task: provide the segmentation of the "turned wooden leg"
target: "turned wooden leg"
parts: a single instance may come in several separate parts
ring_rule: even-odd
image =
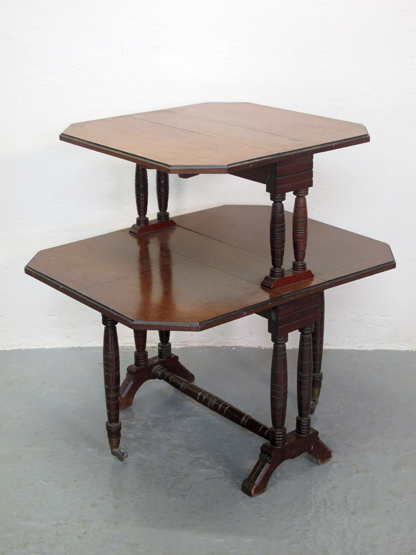
[[[279,447],[285,444],[286,438],[286,430],[285,425],[287,401],[288,382],[287,369],[286,343],[288,339],[288,334],[272,338],[273,342],[273,350],[271,372],[271,388],[270,393],[272,426],[270,442],[272,446]]]
[[[293,272],[304,272],[307,268],[305,260],[308,234],[307,222],[308,218],[307,209],[306,196],[308,193],[308,188],[294,191],[296,197],[293,215],[293,246],[295,259],[292,265]]]
[[[310,410],[311,414],[313,414],[317,406],[319,399],[322,383],[323,376],[321,371],[322,365],[323,346],[324,334],[324,296],[322,292],[322,300],[319,312],[319,316],[317,321],[314,326],[314,330],[312,335],[313,351],[313,368],[312,391],[311,409]]]
[[[102,320],[105,327],[104,332],[103,360],[104,372],[105,392],[107,415],[107,419],[106,427],[111,453],[120,460],[124,460],[127,455],[125,451],[119,448],[121,436],[121,423],[119,419],[120,379],[120,374],[119,351],[116,326],[117,322],[103,315]]]
[[[135,193],[138,216],[136,220],[136,223],[139,227],[148,225],[149,221],[147,216],[148,198],[148,183],[147,170],[138,164],[136,164],[135,181]]]
[[[265,492],[269,480],[278,466],[286,460],[295,458],[306,452],[314,463],[323,464],[331,459],[333,453],[320,439],[317,431],[311,428],[311,420],[310,416],[313,367],[318,371],[318,366],[313,366],[314,359],[312,335],[314,331],[314,323],[318,321],[318,330],[315,339],[322,346],[322,331],[319,326],[323,327],[323,293],[314,293],[308,296],[286,302],[268,311],[268,323],[273,342],[272,370],[271,375],[271,402],[272,424],[270,431],[270,442],[262,445],[259,458],[248,477],[242,484],[242,491],[253,498]],[[300,339],[297,374],[298,415],[296,419],[296,430],[286,433],[285,422],[287,395],[287,372],[286,349],[287,334],[300,328]],[[318,352],[316,360],[320,365],[321,356]]]
[[[283,267],[283,261],[285,245],[285,218],[283,202],[287,196],[284,194],[271,194],[271,200],[273,201],[270,224],[270,244],[272,264],[270,271],[270,276],[274,278],[280,278],[286,274]]]
[[[165,222],[169,220],[169,212],[167,211],[169,195],[169,176],[167,173],[157,170],[156,180],[157,196],[159,211],[157,214],[157,220]]]
[[[147,330],[134,330],[134,335],[135,345],[136,349],[134,357],[134,366],[139,369],[146,367],[148,363],[148,353],[146,349],[147,335]]]
[[[132,225],[129,231],[131,234],[136,236],[141,234],[149,229],[149,221],[147,216],[148,200],[148,183],[147,170],[138,164],[136,164],[135,179],[135,194],[138,217],[136,219],[136,223]]]
[[[296,198],[293,219],[293,243],[295,258],[291,270],[286,271],[283,267],[283,263],[285,247],[285,237],[286,233],[285,224],[285,216],[283,202],[285,199],[285,193],[280,193],[272,192],[270,196],[273,201],[270,224],[270,245],[272,264],[269,275],[263,279],[261,286],[269,290],[307,279],[313,278],[313,273],[307,269],[305,259],[307,240],[307,221],[306,196],[308,193],[308,188],[295,191]]]
[[[147,334],[147,330],[134,330],[134,338],[136,350],[134,356],[134,364],[129,366],[127,370],[126,376],[121,387],[120,408],[122,410],[132,405],[134,397],[141,385],[148,380],[153,378],[151,372],[148,366],[148,353],[146,349]]]
[[[170,335],[170,331],[163,330],[159,330],[159,337],[160,341],[158,345],[158,355],[159,359],[166,359],[172,356],[171,344],[169,341]]]
[[[270,269],[270,275],[265,277],[261,285],[266,288],[271,289],[276,285],[277,280],[283,278],[285,274],[285,271],[283,267],[283,261],[285,245],[285,218],[283,201],[285,200],[286,195],[284,194],[271,193],[270,197],[273,202],[270,221],[270,246],[272,266]]]
[[[132,235],[138,236],[150,233],[164,229],[176,226],[176,223],[170,219],[167,209],[169,196],[169,174],[158,170],[156,174],[156,186],[157,198],[159,210],[157,214],[157,219],[150,222],[147,217],[148,193],[148,187],[147,172],[145,168],[138,165],[136,167],[136,176],[135,185],[137,210],[139,215],[135,223],[129,230]]]
[[[296,433],[304,437],[310,433],[310,413],[312,386],[313,354],[312,353],[312,337],[313,325],[309,325],[300,329],[300,339],[298,359],[297,378],[297,389],[298,411],[298,415],[296,419]]]
[[[258,460],[249,476],[242,484],[242,491],[251,497],[257,496],[265,492],[269,480],[277,468],[283,461],[295,458],[306,452],[312,461],[318,464],[323,464],[331,459],[333,452],[320,440],[318,432],[310,427],[310,420],[309,411],[311,396],[312,358],[312,335],[313,325],[308,325],[301,329],[301,338],[299,351],[298,372],[298,401],[299,415],[296,422],[296,430],[286,434],[285,423],[287,391],[287,374],[286,347],[287,335],[281,335],[273,339],[274,344],[272,363],[271,392],[272,424],[270,442],[262,445]]]
[[[273,349],[271,371],[271,389],[270,394],[272,425],[270,439],[270,444],[264,444],[261,449],[260,455],[258,461],[247,479],[243,482],[242,487],[243,492],[252,497],[258,496],[266,490],[268,482],[273,473],[285,458],[286,432],[285,424],[287,400],[288,379],[287,376],[287,366],[286,343],[288,339],[288,334],[277,336],[272,336],[273,344]]]

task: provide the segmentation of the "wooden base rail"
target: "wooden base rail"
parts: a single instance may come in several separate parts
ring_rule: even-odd
[[[274,445],[267,443],[262,446],[259,459],[249,476],[242,484],[242,491],[250,497],[255,497],[265,492],[270,478],[278,466],[285,460],[295,458],[306,452],[314,463],[323,464],[331,459],[333,452],[319,439],[317,430],[310,428],[306,432],[297,430],[293,431],[286,435],[279,445]],[[153,377],[164,381],[211,410],[256,434],[272,442],[275,430],[260,423],[247,414],[219,398],[167,370],[162,365],[156,365],[152,371]]]
[[[153,377],[162,380],[171,385],[180,391],[206,407],[233,422],[266,439],[270,439],[271,431],[270,429],[239,409],[197,386],[178,376],[169,371],[161,365],[156,365],[152,371]]]

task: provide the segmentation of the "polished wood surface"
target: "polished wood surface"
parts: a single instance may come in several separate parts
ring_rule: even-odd
[[[136,236],[175,225],[168,214],[169,173],[177,173],[183,177],[206,173],[227,173],[264,184],[273,202],[270,229],[271,268],[261,281],[262,287],[270,290],[313,278],[313,272],[307,268],[306,256],[307,236],[307,217],[306,196],[313,185],[313,157],[315,153],[369,141],[369,136],[363,125],[248,103],[205,103],[195,105],[91,121],[72,125],[59,136],[64,141],[136,162],[136,200],[138,217],[129,232]],[[293,192],[296,196],[293,224],[293,239],[294,261],[289,272],[282,267],[285,243],[284,236],[283,201],[287,192]],[[157,194],[159,209],[156,222],[149,223],[146,215],[148,195],[146,168],[157,169]]]
[[[334,119],[248,103],[205,103],[151,112],[127,115],[72,124],[60,136],[61,140],[138,163],[144,167],[183,175],[201,173],[233,173],[254,167],[273,163],[294,154],[303,153],[312,154],[370,141],[364,125]]]
[[[247,495],[256,496],[264,492],[273,473],[283,461],[307,452],[314,462],[322,464],[331,459],[331,451],[311,427],[311,415],[318,402],[322,380],[321,372],[324,322],[324,291],[332,287],[394,268],[396,263],[387,244],[308,219],[306,198],[313,183],[313,154],[365,142],[370,139],[365,128],[359,124],[245,103],[208,103],[73,124],[59,137],[64,141],[136,162],[135,192],[138,217],[130,228],[39,252],[25,268],[26,273],[100,312],[104,326],[104,376],[107,413],[107,435],[112,454],[122,461],[127,455],[120,447],[121,431],[120,410],[131,405],[138,390],[147,380],[161,379],[215,412],[268,440],[261,448],[259,458],[241,488]],[[271,427],[263,424],[219,397],[193,384],[194,376],[171,351],[170,330],[200,331],[253,313],[266,317],[273,346],[270,381]],[[190,177],[199,173],[228,173],[264,184],[272,202],[272,208],[265,206],[223,206],[177,217],[174,222],[168,217],[169,173]],[[298,415],[294,432],[286,433],[286,415],[288,380],[286,345],[288,334],[300,330],[297,376]],[[116,323],[122,323],[133,329],[136,349],[134,359],[121,386]],[[147,215],[148,197],[147,169],[156,169],[157,219],[149,223]],[[159,330],[158,355],[149,359],[146,348],[147,330]],[[283,202],[290,191],[296,196],[293,215],[285,212]],[[292,242],[294,250],[284,248]]]
[[[136,237],[123,230],[42,251],[35,256],[25,269],[27,273],[108,316],[134,329],[153,329],[198,331],[279,305],[287,299],[325,289],[393,268],[395,264],[389,245],[309,219],[308,264],[315,274],[312,279],[268,291],[259,286],[269,266],[269,206],[223,206],[177,217],[176,227]],[[291,268],[292,258],[289,252],[282,265]],[[286,212],[289,235],[292,215]]]

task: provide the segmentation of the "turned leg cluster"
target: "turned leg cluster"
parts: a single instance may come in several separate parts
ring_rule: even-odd
[[[269,275],[265,277],[261,285],[268,290],[313,277],[313,273],[307,269],[306,259],[306,253],[308,234],[308,219],[306,197],[313,182],[312,172],[313,164],[312,156],[302,155],[276,165],[271,168],[266,184],[272,203],[270,223],[270,246],[272,266]],[[283,261],[285,250],[286,229],[284,207],[283,203],[287,192],[293,192],[295,199],[292,226],[292,238],[294,258],[291,269],[287,270],[283,269]]]
[[[179,361],[178,357],[172,353],[169,330],[159,330],[158,355],[149,359],[146,348],[147,330],[134,330],[135,348],[134,363],[127,368],[126,377],[120,387],[119,355],[116,326],[117,322],[103,315],[104,333],[104,375],[108,421],[106,426],[111,453],[122,461],[128,455],[120,448],[121,426],[119,411],[131,405],[139,387],[149,380],[159,378],[213,411],[268,440],[261,448],[260,456],[250,475],[242,484],[243,491],[248,495],[254,497],[264,492],[273,473],[284,460],[295,458],[306,451],[314,462],[322,464],[331,459],[331,450],[319,439],[317,431],[311,428],[311,414],[315,409],[318,402],[322,381],[321,365],[322,361],[324,302],[323,293],[316,293],[293,301],[289,301],[260,314],[267,317],[273,345],[270,386],[271,428],[265,425],[229,403],[193,384],[194,376]],[[300,333],[297,373],[297,389],[298,411],[295,430],[287,434],[285,425],[288,388],[288,374],[286,348],[289,333],[298,329]]]
[[[271,369],[271,410],[272,424],[270,442],[263,445],[257,462],[249,476],[243,483],[242,488],[245,493],[252,497],[258,496],[265,491],[269,480],[276,468],[285,460],[294,458],[306,452],[315,463],[322,464],[330,460],[332,455],[331,450],[319,439],[317,431],[311,428],[311,420],[310,415],[316,407],[318,401],[322,379],[321,369],[323,332],[323,292],[296,301],[292,301],[270,310],[268,315],[269,327],[273,343],[273,351]],[[286,343],[290,332],[297,329],[300,333],[297,373],[297,389],[298,411],[295,430],[287,434],[285,426],[288,381],[287,374]],[[312,399],[313,384],[317,385]],[[315,357],[315,348],[320,351]]]
[[[130,233],[136,236],[155,231],[176,225],[174,221],[170,219],[169,214],[167,210],[169,197],[169,177],[168,173],[157,170],[156,175],[156,189],[158,205],[159,210],[155,221],[150,222],[147,216],[148,200],[148,182],[147,169],[136,163],[135,180],[135,190],[136,204],[138,216],[135,223],[130,229]]]

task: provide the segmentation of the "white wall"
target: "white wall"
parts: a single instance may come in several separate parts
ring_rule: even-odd
[[[23,266],[41,249],[128,226],[136,216],[133,189],[134,164],[57,141],[59,133],[73,122],[207,101],[246,101],[364,123],[372,136],[371,143],[315,156],[315,184],[309,196],[309,216],[390,243],[397,260],[398,269],[327,292],[326,346],[338,348],[362,348],[415,349],[415,103],[415,2],[402,0],[256,0],[175,0],[87,0],[78,3],[71,0],[3,0],[0,9],[1,132],[0,219],[1,251],[0,345],[3,349],[100,345],[102,332],[98,314],[23,274]],[[174,214],[232,202],[267,204],[269,200],[262,186],[227,176],[199,177],[184,182],[173,176],[169,211]],[[173,334],[174,344],[270,345],[264,320],[254,316],[200,334]],[[120,330],[121,343],[131,344],[131,331]],[[215,179],[217,195],[208,193]],[[154,218],[155,203],[148,210]]]

